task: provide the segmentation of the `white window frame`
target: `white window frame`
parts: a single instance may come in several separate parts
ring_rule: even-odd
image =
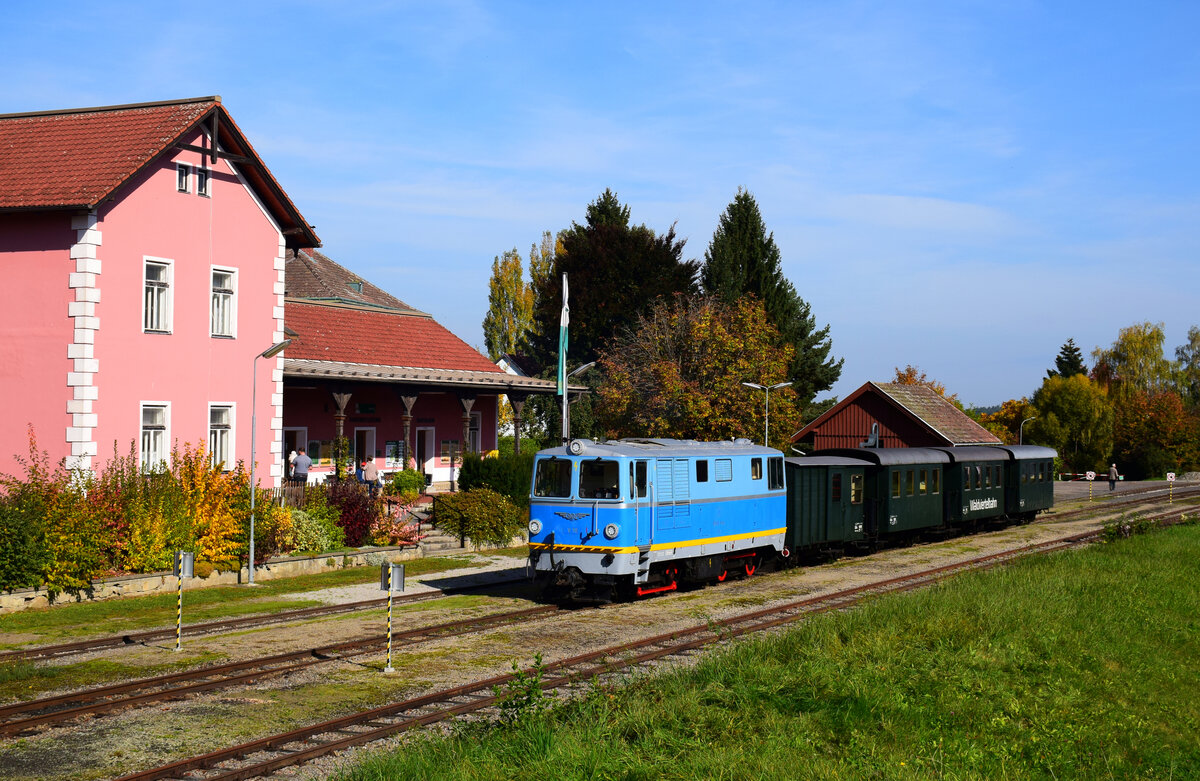
[[[157,471],[165,466],[169,468],[171,448],[171,438],[170,434],[171,426],[171,403],[167,401],[140,401],[139,406],[138,418],[139,441],[139,463],[141,471],[145,473]],[[147,431],[158,431],[158,429],[147,429],[145,425],[145,412],[148,408],[160,408],[164,410],[164,424],[156,446],[152,449],[147,447]]]
[[[143,261],[142,288],[142,324],[144,333],[173,333],[173,325],[174,260],[149,256],[144,256]],[[165,293],[160,304],[164,311],[162,318],[165,322],[165,328],[150,328],[147,323],[149,294],[150,289],[146,277],[146,271],[150,265],[162,266],[166,268]]]
[[[176,191],[182,193],[191,193],[192,172],[193,166],[190,164],[179,162],[176,165]],[[180,186],[181,182],[183,186]]]
[[[206,166],[202,165],[195,167],[196,195],[207,198],[212,196],[212,169]]]
[[[234,268],[218,266],[210,266],[209,302],[210,324],[210,336],[220,338],[236,338],[237,334],[238,293],[238,270]],[[216,273],[223,273],[231,275],[230,293],[219,295],[228,296],[229,320],[229,332],[218,332],[216,312],[218,294],[213,277]]]
[[[229,402],[210,402],[208,406],[209,413],[208,420],[209,434],[208,438],[210,459],[214,467],[218,462],[223,462],[222,471],[229,472],[233,470],[236,464],[236,402]],[[228,409],[229,413],[228,429],[214,429],[212,421],[213,409]],[[218,452],[214,445],[214,435],[215,431],[223,431],[226,440],[225,445],[226,453],[224,458],[218,459]]]

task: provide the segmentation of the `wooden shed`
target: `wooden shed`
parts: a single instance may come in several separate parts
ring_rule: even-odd
[[[981,426],[930,387],[923,385],[868,382],[794,435],[793,442],[808,445],[815,450],[859,447],[871,438],[873,427],[877,426],[878,438],[874,444],[880,447],[936,447],[1002,444],[1001,440]]]

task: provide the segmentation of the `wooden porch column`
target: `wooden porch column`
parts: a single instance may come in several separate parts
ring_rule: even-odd
[[[405,456],[405,463],[404,468],[409,468],[409,463],[412,462],[412,468],[417,469],[417,462],[411,448],[412,444],[411,426],[413,417],[412,412],[419,394],[408,391],[401,391],[400,398],[405,411],[402,416],[403,436]]]
[[[347,392],[333,392],[332,396],[335,402],[336,407],[336,411],[334,415],[335,429],[335,439],[339,439],[344,436],[344,422],[346,417],[345,410],[352,394]]]
[[[458,397],[463,410],[463,414],[462,421],[463,425],[459,451],[461,461],[465,459],[466,450],[468,443],[471,412],[477,396],[473,393],[460,393]],[[454,453],[452,449],[451,454],[451,490],[455,491]]]
[[[507,395],[508,400],[513,410],[514,444],[514,454],[519,455],[520,451],[522,412],[527,395],[523,393],[515,393],[510,391]]]

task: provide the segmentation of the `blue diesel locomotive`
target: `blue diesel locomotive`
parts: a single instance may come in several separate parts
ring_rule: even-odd
[[[626,439],[601,443],[579,439],[563,447],[541,451],[536,457],[530,506],[530,560],[535,571],[557,595],[583,601],[606,601],[615,596],[638,596],[677,588],[684,581],[724,580],[730,572],[752,574],[765,557],[783,553],[786,501],[783,453],[742,440],[731,442],[701,442],[664,439]]]
[[[785,459],[779,451],[740,440],[733,442],[701,442],[664,439],[626,439],[604,443],[574,439],[568,446],[539,452],[535,460],[529,523],[531,565],[553,599],[603,601],[676,589],[682,583],[724,581],[729,575],[752,575],[761,565],[796,564],[798,552],[826,554],[907,541],[926,531],[968,530],[989,521],[1027,521],[1053,505],[1053,449],[1030,446],[935,448],[861,448],[821,451],[806,457]]]

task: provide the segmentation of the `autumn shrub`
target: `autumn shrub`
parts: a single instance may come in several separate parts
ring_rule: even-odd
[[[526,514],[505,496],[489,488],[476,488],[458,493],[439,496],[434,502],[434,523],[441,529],[449,533],[470,539],[477,544],[505,545],[525,527]]]
[[[0,483],[4,493],[0,498],[0,587],[7,590],[40,585],[49,561],[49,552],[46,545],[45,526],[50,500],[45,488],[49,475],[45,456],[38,453],[32,432],[30,432],[30,450],[28,458],[17,457],[26,472],[25,479],[5,475]]]
[[[393,474],[386,489],[389,494],[406,497],[410,501],[420,495],[425,487],[424,474],[413,469],[406,469]]]
[[[511,502],[520,507],[527,507],[532,479],[534,453],[530,452],[517,455],[502,455],[492,458],[482,458],[477,454],[469,453],[465,456],[459,476],[459,487],[464,491],[480,488],[488,488],[507,497]]]
[[[396,496],[386,497],[383,509],[371,529],[370,540],[375,545],[416,545],[421,538],[419,521],[411,512],[417,496],[411,492]]]
[[[344,533],[331,514],[311,513],[301,509],[290,510],[292,534],[290,550],[317,553],[338,549],[344,546]]]
[[[367,486],[352,480],[326,481],[329,505],[336,507],[339,513],[338,523],[345,534],[345,544],[352,547],[358,547],[367,543],[372,528],[382,512],[382,499],[378,491],[373,496]]]

